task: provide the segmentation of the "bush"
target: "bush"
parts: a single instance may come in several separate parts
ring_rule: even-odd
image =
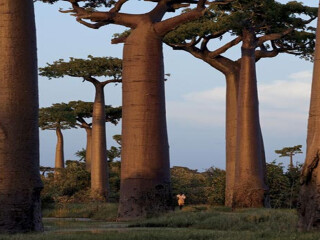
[[[88,195],[88,190],[90,186],[90,173],[87,172],[85,168],[85,163],[75,161],[67,160],[65,169],[59,169],[56,174],[52,173],[48,173],[47,176],[41,176],[44,184],[44,188],[42,191],[41,196],[43,207],[45,207],[55,202],[81,202],[85,200]]]

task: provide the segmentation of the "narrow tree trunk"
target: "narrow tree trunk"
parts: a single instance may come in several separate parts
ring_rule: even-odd
[[[237,136],[237,102],[238,90],[239,74],[240,73],[237,72],[226,75],[226,135],[226,179],[225,202],[225,206],[232,207],[233,196],[235,177],[236,154]]]
[[[106,148],[107,150],[106,141],[105,112],[104,85],[100,83],[95,83],[96,92],[95,99],[93,107],[92,128],[91,151],[91,185],[92,197],[97,200],[107,200],[107,195],[109,191],[108,176],[107,155]]]
[[[313,76],[309,114],[307,140],[307,150],[306,157],[302,172],[301,181],[302,185],[300,191],[299,203],[298,208],[299,218],[298,227],[302,230],[320,229],[320,168],[319,164],[320,150],[320,78],[320,29],[319,31],[320,23],[320,10],[318,16],[315,55],[314,61]]]
[[[87,138],[86,145],[86,170],[89,172],[91,172],[91,164],[92,160],[91,162],[92,150],[92,128],[85,128],[87,136],[85,137]]]
[[[243,36],[242,54],[240,75],[238,105],[238,123],[237,146],[237,151],[236,172],[234,193],[233,202],[233,207],[260,207],[264,206],[265,193],[267,188],[264,182],[264,170],[262,152],[262,139],[259,120],[259,112],[255,64],[255,39],[254,34],[249,31],[245,30]]]
[[[291,152],[289,156],[290,158],[289,168],[292,169],[293,167],[293,155]]]
[[[38,94],[37,71],[36,42],[35,33],[34,12],[32,0],[17,1],[7,0],[0,0],[0,104],[0,199],[0,233],[10,233],[34,231],[43,231],[41,219],[40,196],[42,185],[39,172],[39,148],[38,117]]]
[[[163,55],[162,50],[162,40],[155,34],[152,24],[144,23],[134,30],[132,32],[125,42],[123,58],[123,87],[122,152],[120,202],[118,216],[121,220],[133,219],[147,216],[168,210],[171,206],[170,170],[169,161],[169,150],[167,134],[165,104]]]
[[[58,127],[56,128],[57,142],[56,146],[55,161],[55,169],[59,169],[64,168],[64,144],[63,135],[60,127]]]

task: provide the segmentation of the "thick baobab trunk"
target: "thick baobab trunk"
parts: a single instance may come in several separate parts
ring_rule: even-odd
[[[319,31],[320,23],[320,10],[318,13],[318,19],[315,54],[311,95],[308,124],[307,143],[307,150],[305,162],[302,171],[301,180],[302,186],[301,186],[298,209],[299,217],[298,227],[302,230],[320,229],[320,167],[319,163],[320,155],[320,95],[319,97],[320,89],[320,29]]]
[[[64,168],[64,144],[63,135],[60,127],[58,127],[56,128],[57,142],[56,146],[55,161],[55,169],[59,169]]]
[[[226,92],[226,179],[225,202],[225,206],[232,207],[233,193],[235,178],[236,157],[237,135],[237,104],[238,88],[239,76],[239,72],[234,73],[226,74],[226,87],[227,85]]]
[[[171,208],[170,166],[169,165],[169,150],[167,134],[165,104],[163,55],[162,50],[162,40],[155,34],[152,24],[144,23],[134,30],[132,32],[125,42],[123,58],[123,79],[122,84],[123,88],[122,149],[121,178],[120,201],[118,216],[120,220],[125,220],[148,216],[157,213],[166,211]]]
[[[37,59],[33,2],[30,0],[19,1],[5,0],[0,0],[0,104],[0,222],[0,233],[10,233],[34,231],[43,231],[41,219],[40,196],[42,185],[39,172],[39,150],[38,113]]]
[[[255,38],[254,34],[247,30],[244,30],[243,37],[242,54],[240,76],[238,102],[238,121],[237,148],[236,170],[233,203],[233,207],[263,207],[265,203],[265,193],[267,190],[264,180],[265,177],[263,159],[262,139],[259,118],[258,97],[255,64]]]
[[[107,153],[106,150],[107,148],[106,143],[105,110],[104,85],[100,83],[95,83],[96,92],[95,99],[93,107],[92,128],[91,151],[91,185],[92,197],[97,200],[106,200],[109,188],[108,179]]]
[[[92,148],[91,150],[92,146],[92,130],[89,126],[89,128],[85,128],[86,132],[86,140],[87,138],[86,143],[86,170],[89,172],[91,172],[91,164]]]

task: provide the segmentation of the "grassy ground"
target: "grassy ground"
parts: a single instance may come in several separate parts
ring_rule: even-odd
[[[101,220],[110,222],[111,221],[116,221],[118,204],[113,203],[97,203],[77,204],[64,204],[52,205],[42,211],[43,217],[69,218],[90,218],[94,220]]]
[[[241,210],[233,212],[227,208],[208,208],[204,206],[193,206],[182,209],[184,211],[176,211],[156,218],[152,218],[141,221],[125,223],[105,221],[73,219],[60,219],[44,218],[45,233],[35,234],[0,235],[0,239],[7,240],[79,240],[85,239],[96,240],[206,240],[254,240],[258,239],[277,240],[320,240],[320,232],[300,233],[296,231],[296,227],[297,217],[294,210],[251,209]],[[116,205],[99,205],[99,215],[89,214],[95,206],[72,205],[68,206],[60,206],[60,210],[54,209],[44,211],[45,216],[81,217],[102,216],[102,213],[108,213],[112,216],[104,216],[103,219],[115,219]],[[80,215],[76,214],[79,211]]]

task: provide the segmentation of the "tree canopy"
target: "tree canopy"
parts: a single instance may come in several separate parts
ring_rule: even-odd
[[[76,121],[74,113],[72,109],[68,104],[64,103],[55,103],[50,107],[40,108],[39,111],[39,127],[43,130],[56,130],[57,128],[64,129],[68,129],[75,128],[76,126]]]
[[[256,0],[249,1],[245,0],[236,0],[232,2],[224,5],[210,6],[209,10],[205,16],[198,20],[184,24],[166,35],[165,42],[174,48],[186,50],[185,47],[192,47],[199,51],[208,51],[208,43],[213,39],[222,39],[229,34],[235,38],[216,50],[210,53],[210,57],[216,57],[242,41],[241,37],[243,29],[249,29],[254,31],[256,35],[257,47],[259,50],[256,58],[276,56],[278,53],[285,52],[289,54],[297,55],[310,60],[313,54],[315,43],[315,28],[308,25],[317,17],[317,8],[306,6],[299,2],[293,1],[283,4],[273,0],[260,1]],[[200,46],[197,45],[201,42]]]
[[[56,103],[49,107],[44,108],[40,108],[39,113],[39,127],[43,130],[54,130],[58,127],[61,129],[67,129],[88,126],[86,127],[91,127],[92,123],[88,123],[86,119],[88,118],[92,118],[93,108],[93,102],[76,101],[72,101],[68,103]],[[109,105],[105,105],[106,117],[106,122],[109,122],[115,125],[119,122],[122,116],[121,107],[113,107]]]
[[[92,118],[93,108],[93,102],[86,102],[82,101],[78,100],[80,101],[70,101],[68,104],[74,112],[76,119],[79,123],[78,125],[79,127],[83,127],[82,123],[89,127],[93,124],[92,123],[88,123],[85,119]],[[122,107],[113,107],[110,105],[106,105],[105,108],[106,118],[106,122],[109,122],[115,125],[119,122],[122,116]]]
[[[62,59],[55,61],[51,64],[47,63],[47,67],[39,68],[41,76],[45,76],[50,79],[55,78],[61,78],[66,76],[77,77],[81,78],[85,81],[92,81],[94,77],[109,77],[113,80],[119,82],[121,81],[122,67],[122,60],[118,58],[106,57],[94,57],[89,54],[88,59],[83,59],[75,58],[71,57],[69,61],[66,61]]]
[[[283,149],[279,150],[275,150],[275,153],[279,154],[279,157],[286,157],[293,156],[300,153],[303,153],[301,149],[302,147],[302,145],[295,145],[297,146],[289,147],[284,147]]]

